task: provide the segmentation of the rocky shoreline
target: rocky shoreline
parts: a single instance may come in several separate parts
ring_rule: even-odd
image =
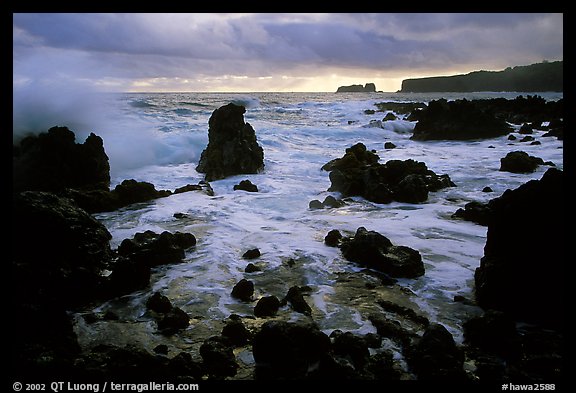
[[[548,383],[562,379],[564,368],[564,307],[560,285],[554,278],[565,266],[563,230],[563,172],[551,167],[541,179],[508,191],[484,205],[468,206],[455,216],[488,225],[485,254],[475,275],[475,299],[453,299],[480,305],[486,312],[464,323],[464,342],[458,345],[445,326],[429,321],[395,278],[413,278],[426,274],[419,251],[396,244],[377,232],[359,226],[352,236],[344,236],[336,229],[326,234],[325,247],[339,247],[345,259],[366,269],[354,273],[334,273],[334,299],[356,309],[364,319],[371,321],[377,333],[357,334],[342,330],[326,335],[316,323],[322,314],[310,300],[313,289],[296,282],[284,282],[283,294],[261,293],[258,300],[254,295],[263,281],[281,274],[258,267],[259,249],[250,249],[241,256],[248,261],[243,279],[230,286],[230,295],[252,310],[252,314],[234,314],[199,327],[204,315],[188,315],[165,294],[157,292],[148,297],[143,322],[159,335],[153,349],[112,343],[87,347],[79,342],[78,329],[110,322],[129,333],[141,332],[133,320],[122,318],[112,312],[100,314],[89,311],[102,302],[145,289],[166,264],[179,264],[187,254],[196,252],[196,235],[191,233],[145,231],[125,240],[115,249],[110,248],[111,233],[91,215],[192,190],[215,195],[208,182],[238,173],[255,173],[263,169],[263,152],[250,125],[243,121],[244,108],[231,104],[215,111],[210,119],[209,144],[198,164],[207,181],[173,190],[156,190],[153,184],[129,179],[110,190],[109,164],[101,139],[93,134],[82,144],[76,144],[73,131],[58,126],[39,136],[27,138],[13,150],[13,233],[11,269],[12,293],[12,375],[142,378],[161,377],[184,381],[255,380],[302,380],[455,381],[459,382],[518,381]],[[379,156],[359,143],[346,150],[344,157],[328,162],[322,169],[330,172],[331,189],[344,197],[360,196],[377,203],[426,203],[429,193],[445,187],[457,187],[447,175],[435,175],[424,163],[411,160],[379,163]],[[447,109],[448,103],[440,102],[418,110],[420,118],[450,116],[469,107],[477,114],[478,106],[463,103],[456,109]],[[347,202],[333,199],[310,205],[337,209]],[[539,246],[518,247],[538,233]],[[255,193],[259,189],[248,181],[237,189]],[[298,260],[287,260],[282,269],[300,269]]]

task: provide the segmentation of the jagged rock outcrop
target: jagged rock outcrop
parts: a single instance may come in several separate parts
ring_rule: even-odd
[[[74,132],[65,127],[52,127],[47,132],[22,139],[19,144],[13,146],[13,185],[14,191],[34,190],[55,192],[67,188],[108,190],[110,182],[110,171],[109,160],[104,150],[102,138],[91,132],[83,144],[77,144]]]
[[[262,147],[258,144],[255,132],[251,125],[244,120],[245,107],[231,103],[214,110],[209,120],[208,136],[209,140],[207,147],[202,153],[197,167],[197,171],[205,174],[205,181],[212,181],[240,174],[255,174],[264,169],[264,153]]]
[[[437,175],[426,167],[425,163],[412,160],[391,160],[383,164],[378,163],[379,158],[377,154],[367,150],[365,145],[360,142],[346,150],[346,154],[341,158],[332,160],[321,168],[330,172],[331,187],[327,190],[340,192],[344,196],[361,196],[370,201],[378,203],[389,203],[393,201],[412,203],[426,202],[429,191],[435,191],[447,187],[456,186],[447,175]]]

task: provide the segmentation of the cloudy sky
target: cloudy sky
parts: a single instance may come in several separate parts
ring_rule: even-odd
[[[507,67],[563,59],[563,14],[496,13],[482,14],[362,14],[311,13],[307,14],[158,14],[154,13],[132,14],[39,14],[13,14],[13,90],[30,86],[54,87],[76,85],[107,91],[207,91],[216,92],[293,91],[335,91],[338,86],[374,82],[378,90],[393,91],[400,89],[401,81],[407,78],[465,73],[477,70],[501,70]]]

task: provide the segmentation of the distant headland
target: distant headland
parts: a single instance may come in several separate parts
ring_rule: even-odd
[[[469,92],[492,91],[539,92],[563,92],[563,61],[545,62],[522,66],[509,67],[502,71],[475,71],[467,74],[409,79],[403,80],[400,92]]]
[[[338,87],[337,92],[337,93],[346,92],[376,92],[376,87],[374,83],[366,83],[365,86],[359,85],[361,84],[355,85],[357,84],[346,86],[342,86]]]

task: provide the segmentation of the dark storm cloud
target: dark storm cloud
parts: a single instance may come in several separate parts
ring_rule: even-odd
[[[129,81],[148,78],[207,78],[228,75],[243,75],[251,77],[282,75],[301,77],[317,76],[331,72],[403,72],[407,75],[418,71],[441,74],[457,69],[499,69],[509,66],[563,58],[563,14],[412,14],[14,14],[13,19],[14,80],[21,80],[65,76],[85,80]]]

